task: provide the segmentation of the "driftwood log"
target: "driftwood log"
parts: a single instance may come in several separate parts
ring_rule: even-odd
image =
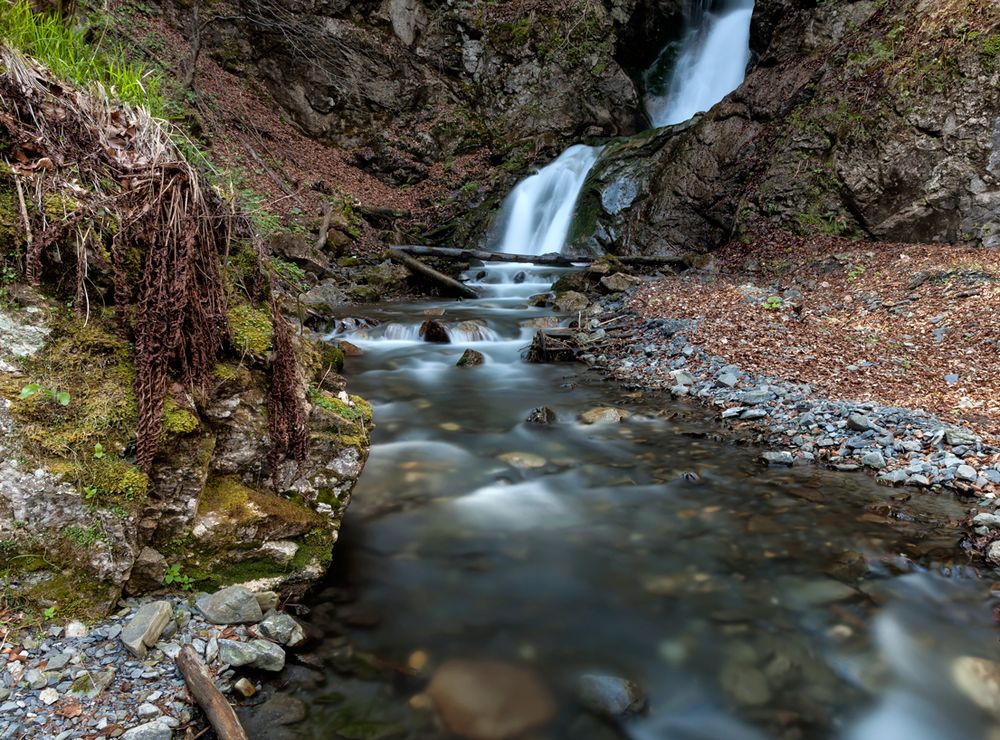
[[[441,285],[451,293],[466,298],[479,298],[478,293],[468,286],[432,268],[398,249],[389,249],[389,254],[392,260],[406,267],[410,272],[429,279]]]
[[[212,682],[205,664],[191,645],[184,645],[175,661],[192,696],[205,713],[211,726],[220,740],[248,740],[247,736],[230,704]]]
[[[411,255],[463,260],[467,261],[476,260],[487,262],[508,262],[527,263],[539,265],[568,266],[591,263],[601,258],[572,257],[553,252],[541,255],[498,253],[481,250],[444,247],[432,247],[417,245],[398,245],[391,250]],[[617,256],[613,258],[624,265],[681,268],[690,266],[690,256]]]

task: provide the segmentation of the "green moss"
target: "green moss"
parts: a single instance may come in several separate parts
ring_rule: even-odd
[[[140,501],[144,500],[149,487],[149,477],[137,467],[120,458],[111,458],[105,457],[88,466],[91,473],[91,479],[98,492],[130,501]]]
[[[233,346],[237,351],[254,355],[262,355],[271,349],[273,329],[270,317],[266,312],[254,308],[247,304],[239,304],[229,309],[228,317]]]
[[[180,435],[189,434],[195,431],[200,427],[200,423],[196,415],[189,410],[178,407],[176,403],[173,399],[169,398],[165,402],[162,427],[164,432],[169,435]]]
[[[996,33],[982,39],[980,43],[980,57],[984,68],[992,72],[996,67],[997,58],[1000,56],[1000,33]]]
[[[65,219],[79,208],[79,203],[74,199],[61,193],[56,192],[45,195],[42,202],[44,214],[49,221],[57,221]]]
[[[225,513],[241,524],[263,517],[270,517],[284,523],[310,526],[323,521],[322,517],[305,504],[277,494],[255,490],[245,485],[235,476],[209,477],[199,499],[198,506],[198,516],[213,512]]]
[[[248,512],[247,507],[251,490],[247,487],[237,478],[233,476],[214,477],[207,480],[198,502],[198,516],[213,512],[222,512],[238,518],[246,516]]]
[[[26,608],[40,612],[49,607],[56,607],[60,620],[67,619],[95,620],[104,616],[108,608],[119,595],[121,590],[112,585],[98,581],[91,575],[68,570],[57,574],[21,592],[20,596]]]
[[[324,371],[329,368],[333,368],[334,371],[338,373],[342,372],[344,364],[344,353],[340,348],[332,344],[324,343],[321,348],[321,361],[322,365],[321,370]]]

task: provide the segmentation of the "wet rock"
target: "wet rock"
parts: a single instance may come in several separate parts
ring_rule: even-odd
[[[516,451],[513,451],[499,455],[499,459],[518,469],[535,469],[544,467],[547,463],[544,457],[532,453]]]
[[[719,684],[723,691],[737,704],[743,706],[761,706],[768,703],[772,697],[772,693],[765,675],[759,670],[751,665],[737,662],[730,662],[724,666],[719,675]]]
[[[513,276],[512,281],[515,284],[521,284],[525,282],[526,278],[526,273],[523,271],[519,271]]]
[[[768,451],[761,454],[761,459],[769,466],[790,466],[794,464],[794,457],[792,453],[787,451]]]
[[[1000,719],[1000,663],[991,660],[970,656],[960,656],[952,662],[950,671],[953,682],[960,692],[968,698],[975,705]]]
[[[456,364],[457,367],[473,367],[482,365],[485,361],[484,355],[479,351],[469,348],[464,351]]]
[[[233,686],[234,690],[245,698],[250,698],[256,694],[256,688],[251,681],[244,677],[236,681]]]
[[[454,325],[453,331],[458,337],[462,337],[465,341],[474,342],[490,341],[496,338],[496,333],[482,320],[464,320]]]
[[[524,667],[491,660],[468,660],[456,659],[444,663],[435,673],[426,691],[448,730],[457,735],[474,740],[503,740],[519,736],[531,729],[544,725],[555,715],[556,705],[549,691],[534,672]]]
[[[282,645],[294,648],[305,641],[305,632],[299,623],[291,616],[284,613],[276,612],[268,615],[259,625],[257,629],[261,635]]]
[[[250,740],[265,740],[274,737],[274,728],[288,726],[302,722],[307,716],[307,708],[304,702],[286,694],[278,694],[258,706],[250,708],[242,708],[237,711],[238,716]]]
[[[628,411],[612,407],[596,407],[585,412],[580,415],[579,420],[585,424],[618,423],[629,417]]]
[[[600,284],[607,292],[620,292],[628,290],[641,282],[638,278],[622,273],[617,273],[605,276],[600,279]]]
[[[124,587],[127,594],[134,595],[146,593],[162,587],[164,577],[167,567],[167,562],[163,555],[153,548],[146,546],[140,551],[133,565],[129,578]]]
[[[233,585],[222,589],[213,594],[207,595],[199,599],[196,604],[199,611],[208,621],[214,624],[235,624],[259,622],[263,617],[263,613],[254,594],[248,589],[239,585]]]
[[[361,348],[345,340],[339,340],[337,343],[345,357],[356,357],[361,356],[365,353]]]
[[[558,295],[553,303],[556,310],[562,313],[575,313],[583,310],[589,305],[589,301],[585,295],[575,291],[568,291]]]
[[[525,422],[533,424],[548,425],[556,423],[557,419],[555,412],[547,407],[542,406],[534,409],[527,415]]]
[[[159,720],[136,726],[126,731],[120,736],[122,740],[171,740],[173,733],[172,729],[162,720]]]
[[[419,331],[419,336],[426,342],[447,344],[451,341],[446,329],[439,321],[432,319],[428,319],[421,324]]]
[[[148,649],[156,644],[172,616],[173,610],[169,601],[157,601],[144,604],[139,608],[136,614],[122,630],[120,637],[127,650],[140,659],[145,658]]]
[[[529,297],[528,302],[529,306],[536,307],[549,307],[553,305],[554,295],[553,293],[539,293],[541,294],[536,294]]]
[[[619,677],[606,675],[587,674],[580,677],[576,689],[577,697],[581,704],[593,713],[612,718],[618,718],[641,713],[647,708],[646,696],[640,687],[633,682]]]
[[[282,670],[285,664],[285,652],[280,646],[266,640],[256,639],[246,642],[240,642],[232,640],[219,639],[219,660],[234,667],[246,666],[263,670],[276,672]]]

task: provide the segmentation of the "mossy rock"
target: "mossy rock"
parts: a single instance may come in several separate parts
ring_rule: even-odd
[[[255,308],[247,304],[239,304],[229,308],[228,319],[233,349],[240,353],[261,356],[268,352],[272,348],[273,328],[270,315],[266,312]]]
[[[179,407],[172,398],[167,398],[164,407],[162,426],[164,436],[176,436],[190,434],[196,431],[201,427],[198,417],[192,411]]]

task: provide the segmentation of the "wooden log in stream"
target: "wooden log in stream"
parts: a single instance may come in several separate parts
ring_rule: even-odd
[[[400,250],[395,248],[388,251],[392,260],[404,266],[413,273],[429,279],[443,286],[450,292],[466,298],[479,298],[478,293],[468,286],[432,268]]]
[[[573,257],[554,252],[541,255],[498,253],[481,250],[446,247],[431,247],[419,245],[398,245],[389,250],[411,255],[470,261],[477,260],[484,262],[512,262],[556,266],[568,266],[591,263],[601,258]],[[658,267],[685,268],[690,266],[690,256],[617,256],[613,258],[625,265]]]
[[[184,645],[175,661],[191,694],[205,713],[211,726],[220,740],[248,740],[247,736],[230,704],[216,687],[209,676],[207,668],[192,645]]]

